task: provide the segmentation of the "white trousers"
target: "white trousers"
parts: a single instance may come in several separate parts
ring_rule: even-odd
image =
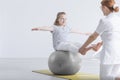
[[[120,64],[109,64],[111,65],[107,64],[100,64],[100,80],[115,80],[116,77],[120,77]]]
[[[69,42],[61,42],[56,48],[56,50],[59,50],[68,51],[72,53],[78,53],[79,49],[82,45],[82,44],[75,42],[77,43]]]

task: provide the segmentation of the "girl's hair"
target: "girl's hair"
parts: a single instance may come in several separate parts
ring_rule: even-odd
[[[61,15],[65,15],[67,13],[63,12],[58,12],[55,20],[54,25],[60,26],[58,25],[60,25],[58,19],[59,19]]]
[[[118,12],[119,11],[119,7],[116,6],[117,7],[113,7],[115,6],[115,2],[114,0],[102,0],[101,5],[102,3],[102,7],[103,6],[109,7],[108,8],[112,13],[113,11]]]

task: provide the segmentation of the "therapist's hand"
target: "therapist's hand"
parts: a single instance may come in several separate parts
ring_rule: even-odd
[[[93,48],[91,46],[86,48],[82,47],[80,48],[79,51],[82,55],[85,55],[87,51],[91,50]]]
[[[81,47],[79,50],[79,54],[80,53],[83,55],[87,54],[86,53],[85,48]]]

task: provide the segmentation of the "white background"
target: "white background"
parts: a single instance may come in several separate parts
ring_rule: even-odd
[[[59,12],[63,11],[67,13],[68,25],[72,26],[72,27],[77,29],[81,31],[82,32],[93,32],[96,28],[100,18],[101,18],[103,14],[102,13],[100,9],[100,1],[102,0],[0,0],[0,58],[11,58],[15,57],[16,58],[21,58],[28,57],[26,58],[33,57],[47,57],[54,51],[52,47],[52,37],[50,32],[39,31],[33,32],[32,33],[31,28],[35,27],[44,26],[51,26],[53,23],[56,17],[57,12]],[[84,42],[88,36],[75,34],[71,34],[71,41],[78,42]],[[120,5],[120,0],[117,0],[119,5]]]

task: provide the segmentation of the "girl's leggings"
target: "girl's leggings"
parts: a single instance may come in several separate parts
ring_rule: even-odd
[[[82,45],[82,44],[75,42],[77,43],[67,42],[62,42],[57,46],[56,50],[60,50],[67,51],[74,53],[78,53],[79,49]]]

